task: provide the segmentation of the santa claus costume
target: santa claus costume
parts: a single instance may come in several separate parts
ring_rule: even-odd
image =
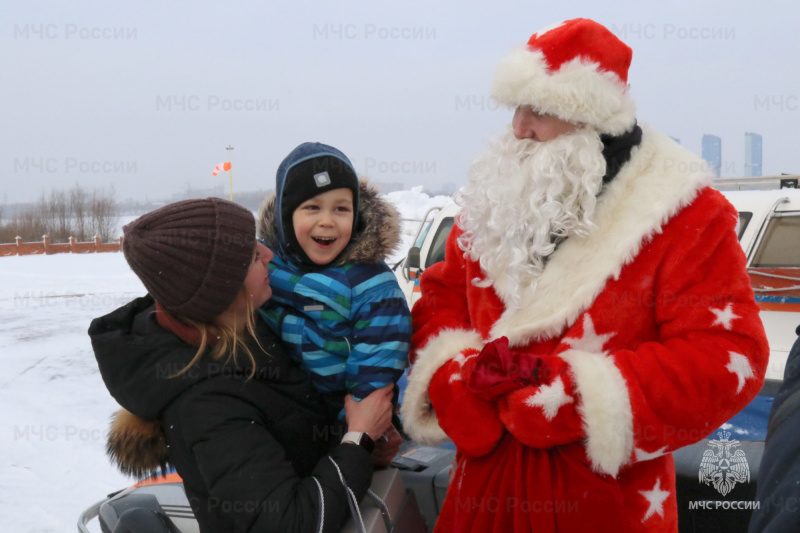
[[[708,187],[711,178],[701,160],[665,136],[645,127],[629,158],[598,195],[588,230],[560,239],[535,279],[509,284],[500,271],[488,272],[458,244],[465,230],[461,219],[447,241],[446,260],[427,269],[421,279],[422,299],[413,307],[412,369],[402,411],[406,431],[417,441],[436,445],[450,438],[457,446],[457,459],[436,531],[479,532],[678,531],[673,450],[703,439],[748,403],[761,389],[769,352],[735,229],[738,215],[720,193]],[[621,135],[635,127],[635,107],[626,89],[631,50],[599,23],[577,18],[533,35],[528,43],[500,63],[493,87],[493,98],[512,107],[523,105],[609,135]]]

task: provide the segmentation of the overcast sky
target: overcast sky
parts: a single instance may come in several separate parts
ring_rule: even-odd
[[[333,144],[351,157],[358,171],[379,181],[436,187],[446,183],[465,184],[468,165],[510,121],[511,112],[491,104],[488,94],[495,65],[514,45],[524,42],[537,30],[563,19],[588,16],[606,25],[634,49],[629,80],[640,120],[678,139],[698,156],[704,132],[722,137],[722,176],[743,176],[745,131],[763,134],[763,174],[800,173],[800,4],[795,0],[773,1],[553,1],[373,0],[307,1],[149,2],[71,1],[2,2],[0,30],[0,180],[0,201],[29,201],[53,187],[115,187],[118,199],[166,198],[185,187],[210,187],[228,179],[210,175],[215,165],[228,159],[225,147],[233,146],[234,188],[238,191],[273,188],[277,164],[295,145],[308,140]]]

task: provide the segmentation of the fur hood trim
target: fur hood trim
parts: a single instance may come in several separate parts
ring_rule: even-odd
[[[106,449],[110,458],[117,466],[122,473],[141,479],[165,469],[168,461],[168,449],[166,443],[164,429],[160,420],[145,420],[121,408],[112,418]]]
[[[362,177],[359,181],[359,198],[358,227],[349,246],[331,267],[337,267],[345,264],[362,263],[377,263],[384,260],[396,251],[399,246],[401,225],[399,213],[392,203],[380,196],[378,189]],[[258,236],[273,252],[278,253],[282,251],[277,224],[277,207],[276,196],[274,192],[266,198],[259,211],[258,222]]]

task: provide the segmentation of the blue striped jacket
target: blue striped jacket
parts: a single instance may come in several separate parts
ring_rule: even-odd
[[[375,389],[397,381],[407,366],[411,332],[410,314],[403,294],[392,272],[385,263],[344,265],[315,272],[303,273],[277,256],[270,265],[270,282],[273,292],[270,304],[259,311],[274,331],[280,335],[289,354],[310,373],[313,383],[322,391],[348,390],[356,399],[362,399]]]

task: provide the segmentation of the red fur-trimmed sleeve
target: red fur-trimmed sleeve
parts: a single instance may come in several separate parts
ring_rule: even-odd
[[[457,239],[461,232],[460,228],[454,225],[447,239],[445,251],[446,260],[435,264],[425,270],[420,279],[421,298],[412,306],[412,334],[410,362],[413,366],[421,355],[421,349],[427,346],[433,338],[439,336],[443,330],[475,330],[468,311],[467,290],[467,268],[463,253],[458,246]]]
[[[504,428],[499,418],[497,404],[483,399],[470,392],[465,385],[467,375],[466,371],[479,352],[474,349],[464,351],[455,358],[450,360],[435,373],[430,383],[429,392],[431,403],[436,413],[438,424],[444,432],[456,445],[461,454],[478,457],[493,451],[503,434]]]
[[[496,406],[477,397],[467,391],[460,377],[460,371],[466,359],[483,348],[485,341],[470,322],[466,292],[466,270],[462,253],[457,244],[458,228],[454,227],[446,244],[446,260],[427,269],[421,279],[422,298],[412,307],[412,365],[401,411],[404,428],[413,439],[426,444],[438,444],[450,438],[466,453],[480,454],[491,449],[502,434],[502,426],[497,416]]]

